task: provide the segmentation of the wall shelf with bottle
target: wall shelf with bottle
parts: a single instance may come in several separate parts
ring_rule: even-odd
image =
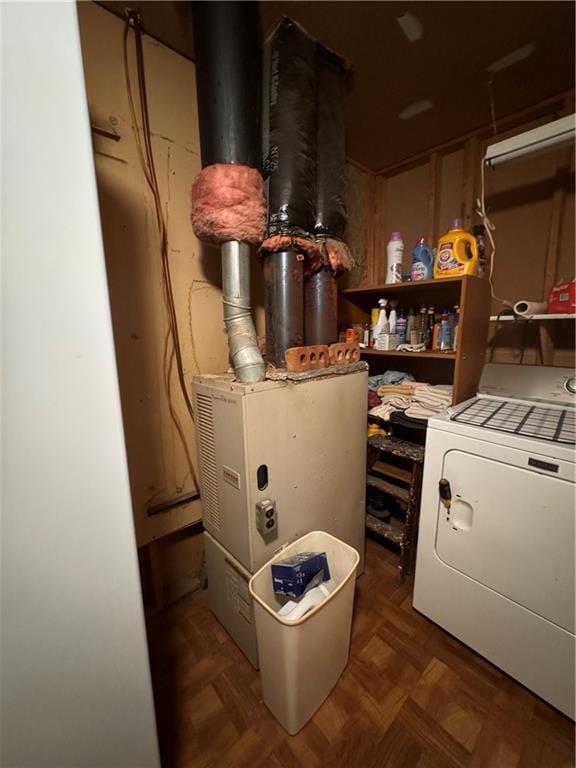
[[[526,317],[515,315],[494,315],[490,316],[490,322],[508,322],[512,321],[517,322],[548,321],[553,321],[576,320],[576,314],[536,314]]]
[[[386,358],[393,358],[394,367],[413,373],[417,380],[453,385],[453,403],[455,404],[475,395],[484,362],[490,310],[490,288],[486,279],[468,275],[390,284],[343,290],[340,295],[340,317],[343,322],[365,326],[370,324],[372,309],[378,306],[378,299],[397,301],[397,311],[420,306],[433,307],[441,313],[443,307],[459,306],[456,349],[452,351],[439,351],[427,349],[421,352],[405,352],[398,350],[379,350],[371,348],[362,350],[362,354],[369,364],[371,374],[382,372],[392,365]]]

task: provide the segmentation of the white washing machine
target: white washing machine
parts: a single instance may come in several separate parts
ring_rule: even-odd
[[[429,420],[426,449],[414,595],[414,607],[564,713],[574,718],[575,597],[574,593],[575,507],[575,381],[572,369],[491,364],[485,367],[477,396]],[[451,498],[444,503],[440,497],[439,480]]]

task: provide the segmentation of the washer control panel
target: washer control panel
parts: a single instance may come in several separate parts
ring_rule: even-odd
[[[479,394],[504,399],[514,399],[539,402],[567,406],[574,406],[576,401],[576,378],[574,369],[546,366],[489,363],[485,365],[483,371],[478,390]]]

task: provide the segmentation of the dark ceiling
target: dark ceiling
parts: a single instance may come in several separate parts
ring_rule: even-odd
[[[261,3],[262,24],[265,35],[285,13],[303,25],[313,36],[349,60],[354,66],[347,103],[347,149],[349,157],[375,171],[460,136],[491,122],[487,66],[527,44],[534,44],[533,54],[493,76],[494,107],[498,119],[574,87],[574,2],[392,2],[281,0]],[[120,15],[125,6],[140,7],[146,31],[185,55],[194,58],[189,2],[160,2],[103,2],[99,3]],[[417,17],[422,27],[422,37],[411,44],[396,20],[408,11]],[[400,120],[399,113],[414,102],[429,99],[434,103],[432,109],[408,120]]]

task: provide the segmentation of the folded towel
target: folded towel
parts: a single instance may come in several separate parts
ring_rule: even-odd
[[[427,349],[424,343],[416,344],[411,344],[405,343],[397,346],[395,351],[418,352],[423,352]]]
[[[451,404],[452,397],[439,397],[426,394],[414,395],[412,401],[432,408],[443,409],[447,407]]]
[[[369,415],[377,417],[385,421],[388,421],[391,413],[395,411],[406,409],[410,404],[410,401],[404,398],[395,397],[390,400],[385,402],[383,401],[380,405],[373,408],[369,411]]]
[[[433,385],[406,380],[397,384],[382,383],[378,388],[377,393],[383,402],[370,409],[369,414],[385,421],[389,420],[390,414],[396,411],[404,411],[406,415],[413,418],[425,419],[447,409],[452,404],[452,387],[448,385]]]
[[[407,382],[400,385],[384,385],[378,388],[378,396],[383,397],[390,394],[393,395],[399,394],[404,396],[411,397],[414,390],[414,386]]]
[[[406,415],[417,418],[427,418],[443,411],[452,404],[452,387],[449,385],[437,385],[433,386],[428,384],[415,387],[413,394],[411,406],[406,411]]]
[[[436,415],[439,411],[427,408],[423,406],[416,403],[414,403],[404,411],[405,415],[409,416],[413,418],[424,419],[428,419],[428,417]]]
[[[389,421],[390,415],[393,412],[397,410],[397,406],[392,404],[383,404],[376,408],[371,411],[371,415],[376,417],[384,421]]]
[[[426,383],[415,382],[414,391],[420,393],[427,393],[432,394],[438,396],[451,396],[452,392],[452,385],[433,385]]]
[[[451,403],[452,397],[452,390],[451,386],[441,385],[434,386],[428,385],[419,386],[414,389],[413,398],[414,401],[433,405],[445,406],[446,403]]]
[[[388,370],[383,374],[373,375],[368,378],[368,383],[369,389],[376,390],[382,385],[397,384],[415,380],[412,374],[393,370]]]

